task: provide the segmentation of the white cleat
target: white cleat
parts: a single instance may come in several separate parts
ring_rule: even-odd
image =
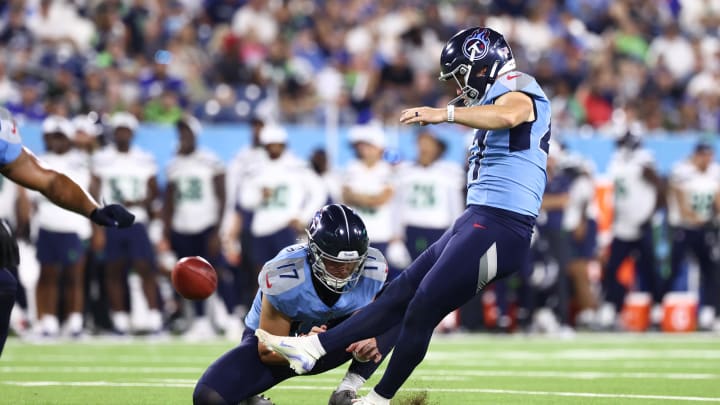
[[[373,390],[366,396],[351,400],[353,405],[390,405],[390,400],[383,397],[378,394]]]
[[[256,329],[255,334],[262,343],[275,352],[287,359],[292,370],[299,375],[305,374],[312,370],[316,362],[321,356],[312,346],[308,339],[303,337],[295,337],[279,336],[273,335],[261,329]]]

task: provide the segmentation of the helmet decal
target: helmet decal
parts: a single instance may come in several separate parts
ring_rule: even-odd
[[[478,29],[465,39],[462,48],[464,56],[469,60],[473,62],[481,59],[485,57],[489,50],[489,44],[488,31],[485,29]]]

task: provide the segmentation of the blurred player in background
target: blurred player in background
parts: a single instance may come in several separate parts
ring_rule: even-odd
[[[594,326],[596,318],[597,300],[592,290],[588,269],[590,262],[597,259],[597,237],[598,233],[597,218],[597,208],[594,200],[595,194],[591,163],[581,156],[570,153],[565,156],[563,165],[566,173],[571,179],[570,187],[568,191],[568,200],[563,219],[563,228],[569,235],[570,252],[566,272],[571,277],[577,314],[574,322],[576,326],[586,328]]]
[[[387,256],[389,244],[394,240],[400,242],[401,238],[397,235],[392,216],[394,190],[393,179],[393,168],[389,163],[383,160],[383,154],[386,142],[384,132],[381,125],[373,123],[352,126],[348,136],[356,151],[357,159],[350,161],[347,165],[342,181],[342,202],[358,211],[362,215],[367,226],[372,246],[378,249]],[[400,262],[394,257],[388,257],[390,268],[390,274],[388,278],[392,279],[407,263]]]
[[[550,135],[550,102],[534,78],[516,70],[516,63],[509,46],[502,35],[488,28],[474,27],[459,32],[448,41],[441,54],[441,79],[455,81],[460,88],[459,95],[445,108],[417,107],[401,112],[400,123],[427,125],[453,121],[477,129],[472,147],[468,175],[467,208],[448,231],[395,279],[375,301],[334,329],[309,337],[279,337],[258,329],[255,335],[273,350],[289,359],[290,365],[298,374],[309,371],[324,354],[345,348],[351,352],[356,346],[353,342],[383,333],[400,323],[402,327],[393,355],[381,380],[358,404],[388,404],[425,355],[435,327],[448,314],[472,298],[489,283],[519,270],[526,264],[534,223],[539,211],[546,182],[546,165]],[[466,107],[454,106],[462,100]]]
[[[702,278],[702,306],[699,315],[699,326],[703,329],[707,329],[720,327],[720,319],[714,323],[716,317],[720,315],[720,280],[719,267],[720,261],[718,249],[717,220],[720,213],[720,167],[714,160],[714,147],[711,143],[699,142],[689,159],[676,165],[670,177],[670,200],[671,211],[678,221],[672,232],[671,274],[664,284],[663,293],[671,291],[682,271],[683,265],[688,257],[687,253],[691,251],[698,263]]]
[[[253,211],[253,218],[249,231],[253,237],[252,260],[259,272],[261,264],[267,262],[282,248],[296,242],[303,226],[318,208],[324,205],[327,199],[325,189],[317,175],[300,159],[287,149],[287,133],[284,128],[274,124],[267,124],[260,130],[260,141],[264,146],[267,155],[265,159],[255,162],[248,169],[239,198],[241,209]]]
[[[200,256],[206,258],[218,271],[226,266],[223,262],[219,232],[220,221],[223,217],[225,198],[225,172],[224,163],[213,152],[197,147],[197,138],[201,132],[201,125],[193,116],[185,116],[176,123],[178,135],[178,146],[177,153],[167,165],[167,185],[163,207],[164,237],[177,258],[189,256]],[[193,301],[195,315],[191,328],[184,334],[190,340],[199,340],[215,336],[214,330],[206,313],[206,301]]]
[[[60,323],[58,319],[58,303],[63,302],[64,311],[67,317],[64,323],[64,331],[66,335],[77,338],[81,336],[83,327],[84,291],[84,276],[87,242],[91,235],[91,223],[85,218],[75,213],[64,210],[39,194],[34,194],[37,210],[34,219],[38,225],[37,248],[37,257],[40,264],[40,274],[36,288],[37,318],[40,323],[40,333],[46,337],[57,337],[60,332]],[[42,161],[63,172],[74,181],[86,189],[90,186],[91,177],[88,158],[86,154],[73,148],[75,129],[69,120],[63,117],[52,115],[43,121],[42,129],[47,153],[39,157]],[[58,293],[63,290],[63,295],[59,300]]]
[[[463,211],[463,190],[464,182],[462,169],[458,164],[441,159],[447,147],[444,141],[430,131],[424,130],[417,135],[417,159],[413,162],[401,163],[397,169],[396,185],[397,189],[396,208],[397,215],[392,221],[401,227],[399,233],[403,235],[406,247],[412,260],[414,260],[440,237],[451,226],[454,219]]]
[[[104,247],[106,289],[111,310],[111,316],[115,332],[122,335],[129,333],[131,328],[128,308],[125,302],[128,269],[134,270],[142,279],[142,289],[150,309],[147,327],[152,333],[162,330],[163,322],[159,307],[154,248],[148,236],[147,225],[152,215],[152,203],[158,195],[156,176],[157,166],[153,155],[131,144],[139,122],[131,113],[119,112],[110,117],[113,130],[113,143],[93,155],[93,179],[92,188],[93,194],[108,202],[118,203],[128,207],[136,218],[136,223],[128,229],[107,229],[104,234],[97,232],[97,236],[105,239],[94,242]]]
[[[101,207],[75,182],[65,175],[43,165],[29,150],[22,146],[21,139],[11,115],[6,109],[0,109],[0,174],[23,187],[38,191],[54,203],[64,208],[88,217],[95,223],[102,226],[127,227],[133,223],[135,217],[123,207],[115,204]],[[17,288],[17,281],[7,269],[18,265],[19,259],[17,244],[10,228],[5,221],[0,221],[0,356],[7,337],[9,318],[15,299]]]
[[[608,328],[616,326],[616,315],[622,308],[627,290],[617,279],[617,272],[624,260],[630,256],[634,257],[636,273],[642,281],[641,287],[652,295],[655,304],[651,314],[652,322],[657,324],[661,316],[661,285],[655,254],[651,220],[662,199],[662,184],[654,166],[654,160],[648,149],[642,148],[640,137],[632,132],[628,132],[618,139],[616,150],[607,169],[614,186],[614,197],[613,238],[603,276],[603,292],[605,301],[599,310],[598,318],[601,328]]]
[[[234,289],[238,296],[238,306],[234,311],[239,319],[243,318],[252,302],[255,293],[256,279],[256,267],[251,256],[253,238],[250,230],[252,225],[253,211],[245,209],[239,203],[240,193],[248,174],[247,170],[262,161],[267,159],[267,154],[260,140],[260,133],[265,124],[264,120],[257,116],[253,116],[250,120],[251,139],[250,144],[240,150],[229,164],[226,177],[226,188],[227,192],[225,210],[225,217],[221,226],[223,235],[222,240],[224,253],[230,265],[235,266],[237,270],[234,279]]]
[[[383,285],[387,274],[387,266],[381,252],[369,246],[368,234],[361,217],[345,205],[333,204],[324,207],[316,213],[308,229],[308,243],[296,244],[283,248],[274,258],[265,264],[258,278],[260,288],[245,321],[247,327],[240,345],[226,353],[212,364],[197,383],[193,397],[195,405],[251,404],[256,405],[272,403],[258,395],[283,381],[297,375],[287,367],[288,361],[259,342],[254,333],[259,327],[281,336],[293,336],[297,334],[315,334],[332,328],[372,301]],[[379,358],[390,350],[396,336],[396,328],[381,336],[363,340],[353,354],[340,349],[324,357],[313,370],[313,374],[321,373],[339,366],[354,357],[346,376],[330,400],[329,405],[350,405],[357,391],[379,366]]]

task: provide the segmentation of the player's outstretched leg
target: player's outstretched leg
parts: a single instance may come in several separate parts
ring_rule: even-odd
[[[15,300],[15,296],[18,283],[9,271],[3,268],[0,268],[0,356],[1,356],[7,336],[8,336],[10,316]]]
[[[304,374],[311,370],[317,360],[328,352],[332,352],[343,349],[353,342],[380,335],[397,325],[403,318],[408,305],[421,281],[433,265],[453,234],[451,229],[387,286],[377,299],[337,326],[321,334],[301,337],[274,336],[261,329],[255,331],[257,338],[274,351],[287,359],[292,369],[298,374]]]

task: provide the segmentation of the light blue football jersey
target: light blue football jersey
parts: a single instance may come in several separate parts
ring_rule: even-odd
[[[22,150],[21,138],[14,124],[10,120],[0,119],[0,166],[8,164],[12,162],[18,158]]]
[[[538,214],[547,179],[546,172],[547,155],[549,148],[551,122],[551,107],[548,98],[532,76],[514,70],[498,78],[478,104],[483,105],[492,105],[498,97],[512,91],[519,91],[531,97],[534,103],[535,121],[521,124],[513,128],[500,130],[476,130],[473,143],[469,149],[469,164],[467,176],[467,204],[486,205],[536,217]]]
[[[368,248],[368,257],[357,285],[349,291],[341,295],[339,299],[333,306],[329,307],[318,297],[312,282],[312,271],[307,259],[307,244],[296,244],[283,249],[276,257],[266,263],[258,277],[259,288],[250,310],[245,319],[245,324],[248,328],[255,329],[259,326],[262,298],[265,294],[272,306],[292,319],[298,333],[308,333],[312,327],[326,324],[331,320],[343,317],[352,313],[370,303],[381,288],[387,276],[387,263],[381,252],[373,248]]]

